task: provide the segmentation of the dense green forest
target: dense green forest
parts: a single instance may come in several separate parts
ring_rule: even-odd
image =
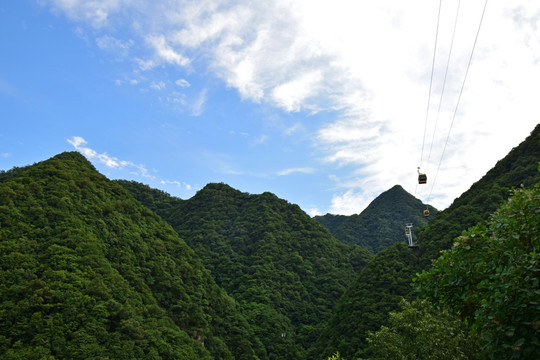
[[[540,180],[540,173],[538,166],[540,159],[540,124],[520,145],[515,148],[481,179],[457,199],[449,207],[432,218],[428,224],[416,230],[419,247],[414,252],[417,261],[406,272],[394,273],[393,277],[380,277],[379,274],[397,260],[389,258],[389,264],[378,257],[386,255],[386,250],[378,254],[364,270],[377,265],[382,271],[373,271],[372,280],[362,273],[340,301],[343,305],[337,306],[321,337],[313,347],[312,353],[323,352],[316,359],[326,359],[329,354],[339,352],[343,358],[354,359],[360,356],[368,358],[377,353],[371,349],[367,354],[368,340],[364,336],[370,332],[374,332],[382,326],[389,326],[389,311],[399,312],[399,302],[380,300],[381,296],[391,299],[402,297],[414,300],[415,296],[410,286],[396,287],[395,282],[411,284],[415,271],[420,272],[431,267],[432,261],[438,258],[443,250],[451,248],[454,240],[464,231],[480,223],[488,221],[493,213],[502,205],[511,194],[510,189],[524,186],[531,187]],[[372,303],[379,300],[383,306],[373,308],[363,322],[357,317],[351,318],[348,314],[360,304]],[[370,283],[377,283],[377,288],[374,292],[356,293],[352,289],[365,287]],[[363,329],[363,335],[356,337],[350,335],[350,329]],[[539,293],[532,291],[530,296],[540,303]],[[539,278],[538,270],[533,271],[529,268],[529,276]],[[395,359],[413,359],[418,357],[406,357],[402,352]],[[540,251],[537,245],[528,250],[535,252]],[[455,317],[462,315],[454,311],[447,311]],[[533,210],[521,210],[524,214]],[[536,269],[540,269],[540,264],[536,263]],[[465,335],[469,342],[474,340]],[[518,280],[514,278],[513,287]],[[538,239],[538,232],[534,236]],[[497,262],[498,256],[493,261]]]
[[[241,304],[244,314],[265,346],[267,359],[303,359],[307,348],[315,341],[337,300],[372,256],[365,248],[344,244],[332,237],[328,231],[302,211],[297,205],[292,205],[270,193],[252,195],[238,191],[225,184],[209,184],[189,200],[175,199],[162,192],[137,183],[121,181],[122,185],[144,204],[158,213],[169,222],[202,259],[219,284]]]
[[[401,206],[420,215],[425,206],[397,186],[384,193],[355,219],[354,231],[370,233],[370,238],[350,242],[368,244],[372,249],[344,243],[330,234],[346,233],[348,217],[329,215],[313,220],[298,207],[269,193],[255,195],[244,193],[223,184],[209,184],[190,199],[182,200],[135,182],[107,180],[80,153],[64,153],[34,165],[0,172],[0,359],[256,359],[477,359],[530,359],[540,352],[540,171],[540,126],[448,208],[432,216],[427,224],[414,227],[419,248],[410,249],[404,244],[403,223],[413,221],[400,219],[395,242],[386,228]],[[368,227],[383,222],[386,227]]]
[[[509,200],[492,215],[487,223],[478,225],[468,230],[456,239],[452,248],[444,252],[429,270],[421,273],[415,281],[417,291],[419,296],[445,308],[471,326],[473,332],[479,336],[482,353],[493,359],[532,359],[537,357],[540,352],[540,182],[531,189],[527,188],[515,190]]]
[[[261,346],[246,320],[239,314],[236,302],[217,286],[201,261],[169,225],[139,203],[119,185],[104,178],[80,153],[63,153],[49,160],[23,168],[0,173],[0,355],[5,359],[254,359]]]
[[[366,345],[366,338],[369,331],[377,330],[381,325],[386,323],[388,312],[396,309],[403,295],[410,292],[410,281],[418,269],[417,264],[418,259],[410,249],[404,244],[398,243],[378,253],[373,259],[362,271],[358,277],[338,302],[332,316],[318,340],[310,350],[310,358],[317,359],[322,359],[338,351],[347,359],[355,359],[362,354],[362,350]]]
[[[423,216],[423,210],[428,209],[432,217],[437,214],[437,210],[430,205],[426,205],[398,185],[397,185],[382,193],[368,205],[368,207],[359,214],[348,216],[327,214],[323,216],[315,216],[314,219],[329,229],[333,236],[345,243],[361,245],[376,253],[396,243],[404,241],[403,231],[405,223],[412,223],[415,228],[427,223],[429,219]]]

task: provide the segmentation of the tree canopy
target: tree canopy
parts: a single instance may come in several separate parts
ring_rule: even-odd
[[[298,207],[267,192],[259,195],[244,193],[220,183],[208,184],[192,198],[187,200],[175,199],[141,184],[130,182],[120,182],[123,186],[169,222],[174,228],[199,255],[218,283],[241,304],[245,316],[264,345],[266,352],[259,356],[274,359],[292,358],[299,359],[305,358],[305,351],[316,339],[336,302],[345,290],[372,256],[367,249],[357,246],[343,244]]]
[[[420,295],[449,308],[452,312],[471,324],[474,330],[481,336],[483,346],[489,358],[529,359],[540,353],[540,183],[532,189],[521,189],[514,191],[513,195],[491,218],[487,224],[473,227],[457,238],[452,249],[445,251],[429,271],[425,271],[416,279],[417,289]]]
[[[0,174],[0,354],[3,359],[92,359],[103,358],[126,359],[255,359],[256,337],[248,324],[238,311],[236,302],[217,286],[201,261],[169,225],[139,203],[121,187],[98,173],[84,157],[77,153],[64,153],[46,161]]]

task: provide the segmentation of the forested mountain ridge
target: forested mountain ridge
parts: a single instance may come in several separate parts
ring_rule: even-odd
[[[440,251],[450,248],[454,239],[464,231],[480,222],[488,221],[490,215],[508,198],[510,189],[523,187],[531,187],[540,180],[540,173],[537,166],[540,161],[540,124],[538,124],[528,137],[521,143],[513,149],[479,180],[460,196],[454,200],[450,206],[435,217],[425,226],[416,230],[416,234],[422,255],[422,262],[424,266],[430,266],[431,260],[439,257]]]
[[[405,190],[400,185],[396,185],[390,189],[382,193],[369,204],[367,208],[358,214],[348,216],[334,215],[314,216],[315,220],[327,227],[336,238],[346,243],[364,246],[376,253],[398,242],[404,242],[403,230],[406,223],[412,223],[416,227],[426,224],[430,218],[423,217],[423,210],[428,209],[433,217],[438,212],[433,206],[426,205]]]
[[[190,200],[181,200],[137,183],[108,181],[79,153],[64,153],[34,165],[0,172],[0,358],[5,359],[77,359],[100,358],[129,359],[323,359],[337,350],[348,359],[365,355],[366,333],[388,323],[388,311],[398,309],[398,298],[409,295],[412,275],[432,262],[465,229],[487,219],[509,194],[508,188],[534,185],[540,178],[537,168],[540,160],[539,127],[448,208],[433,217],[426,226],[415,228],[419,245],[418,252],[396,243],[373,257],[365,248],[343,244],[297,207],[271,194],[249,195],[222,184],[209,184]],[[498,292],[486,291],[464,272],[464,281],[473,284],[462,289],[468,302],[457,306],[474,304],[480,315],[470,319],[506,341],[506,352],[532,350],[538,324],[533,311],[538,307],[540,292],[534,276],[526,278],[531,288],[507,288],[512,282],[497,283],[492,271],[513,282],[538,269],[538,216],[534,228],[515,223],[510,233],[505,230],[507,216],[517,219],[523,211],[539,213],[537,202],[530,206],[507,210],[486,230],[481,226],[463,234],[460,244],[475,236],[488,238],[499,232],[501,242],[507,235],[517,244],[535,244],[535,251],[505,252],[508,262],[503,268],[491,259],[479,242],[473,244],[474,256],[484,262],[464,261],[465,265],[490,279],[486,282],[498,288]],[[491,321],[482,298],[504,309],[498,294],[516,290],[528,296],[505,321],[509,328],[502,334],[495,329],[502,318]],[[438,271],[454,271],[454,258],[440,262]],[[425,279],[432,298],[438,301],[437,281],[430,283]],[[510,322],[520,310],[526,322]],[[519,202],[530,200],[531,192],[523,192]],[[528,329],[523,338],[515,338],[523,326]],[[467,253],[467,246],[458,246],[456,253]],[[337,229],[345,219],[332,218]],[[460,298],[457,292],[448,291],[448,298]],[[519,263],[513,274],[506,271]]]
[[[346,360],[364,356],[364,351],[367,345],[365,337],[369,331],[375,331],[388,323],[388,312],[398,310],[396,298],[412,296],[410,284],[416,272],[429,267],[442,251],[450,247],[454,239],[464,231],[480,222],[489,220],[490,216],[511,195],[508,189],[523,186],[531,187],[540,180],[539,164],[540,160],[540,125],[538,125],[529,137],[511,151],[467,191],[454,201],[450,207],[440,212],[425,225],[415,229],[419,246],[414,252],[409,249],[405,249],[415,260],[396,249],[397,244],[376,255],[340,300],[334,311],[332,316],[321,336],[309,352],[317,359],[325,359],[330,355],[338,351]],[[384,271],[402,260],[403,271]],[[371,287],[372,291],[358,291]],[[370,305],[381,303],[379,307]],[[395,286],[396,283],[408,286]],[[366,321],[361,321],[362,315]],[[459,288],[460,284],[453,284]]]
[[[257,340],[249,325],[237,310],[236,302],[218,287],[197,256],[167,223],[139,203],[119,185],[105,178],[78,152],[61,154],[37,164],[0,173],[0,358],[5,359],[98,359],[256,359]]]
[[[255,195],[244,193],[223,184],[209,184],[188,200],[175,199],[162,192],[134,182],[120,181],[122,185],[133,193],[135,197],[166,219],[199,255],[215,277],[217,283],[229,292],[242,305],[246,317],[265,345],[269,359],[304,359],[306,347],[314,342],[336,302],[371,256],[368,250],[358,246],[347,245],[332,237],[328,231],[302,211],[297,205],[292,205],[270,193]]]

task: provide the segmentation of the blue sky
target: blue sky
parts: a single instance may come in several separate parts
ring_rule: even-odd
[[[241,191],[255,193],[269,191],[312,214],[349,214],[361,212],[377,195],[396,184],[442,210],[530,133],[540,119],[540,4],[535,1],[489,1],[470,66],[466,72],[485,1],[441,2],[439,29],[437,34],[438,1],[298,1],[48,0],[0,1],[0,170],[31,164],[64,151],[80,150],[105,176],[139,181],[186,199],[210,182],[224,182]],[[417,166],[428,174],[428,186],[416,186]],[[429,92],[433,64],[433,83]]]

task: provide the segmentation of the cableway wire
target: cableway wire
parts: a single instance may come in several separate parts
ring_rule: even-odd
[[[437,22],[433,55],[430,82],[426,112],[423,140],[422,143],[420,163],[418,169],[420,169],[422,165],[424,148],[427,128],[429,111],[430,105],[433,79],[434,69],[436,54],[438,39],[440,19],[441,12],[442,0],[440,0],[439,3],[438,15]],[[415,191],[415,196],[418,184],[416,184]]]
[[[439,117],[441,110],[442,102],[444,95],[445,87],[449,68],[455,36],[459,14],[461,0],[459,0],[458,3],[455,18],[453,31],[446,66],[439,102],[433,133],[430,147],[428,155],[427,163],[425,172],[427,173],[429,165],[437,128],[438,124]]]
[[[445,151],[449,140],[450,135],[456,116],[460,101],[464,88],[470,67],[479,35],[483,21],[488,2],[488,0],[486,0],[483,9],[479,24],[473,45],[464,77],[452,118],[451,122],[443,149],[438,165],[436,173],[434,178],[432,182],[432,186],[428,198],[427,203],[429,203],[433,190],[444,156]]]

